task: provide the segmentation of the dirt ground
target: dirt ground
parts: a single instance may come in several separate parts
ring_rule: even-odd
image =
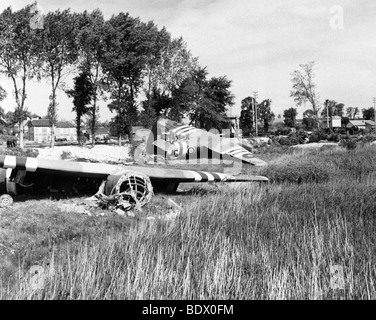
[[[130,147],[126,145],[121,147],[113,145],[110,146],[106,145],[95,145],[94,147],[88,146],[83,147],[75,146],[57,146],[53,148],[36,148],[39,152],[38,158],[55,160],[59,160],[63,158],[67,160],[70,159],[77,159],[79,158],[86,159],[97,162],[118,162],[120,163],[128,161],[132,161],[130,154]]]

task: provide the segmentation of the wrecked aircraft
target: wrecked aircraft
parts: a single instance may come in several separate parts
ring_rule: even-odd
[[[256,166],[266,166],[266,162],[256,157],[251,152],[251,148],[238,141],[237,139],[225,137],[188,125],[176,122],[166,119],[160,119],[154,126],[146,142],[146,153],[150,155],[160,156],[168,160],[188,160],[204,158],[213,159],[217,159],[231,162],[236,161]]]
[[[11,205],[13,200],[8,194],[27,194],[32,195],[55,192],[63,192],[68,195],[83,192],[95,194],[100,198],[120,202],[126,201],[132,205],[142,206],[149,202],[153,194],[153,190],[172,192],[176,191],[179,183],[198,182],[227,182],[268,181],[267,177],[257,176],[233,176],[229,174],[199,171],[164,168],[157,167],[129,166],[59,160],[50,160],[6,155],[0,157],[0,201],[0,206],[5,207]]]

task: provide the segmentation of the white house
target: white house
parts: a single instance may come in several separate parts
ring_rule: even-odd
[[[28,123],[28,130],[29,140],[34,141],[40,143],[48,143],[51,139],[51,128],[48,119],[39,119],[37,120],[30,120]],[[60,121],[56,123],[55,132],[55,139],[57,140],[62,139],[68,141],[77,141],[77,136],[76,129],[75,125],[67,121]]]

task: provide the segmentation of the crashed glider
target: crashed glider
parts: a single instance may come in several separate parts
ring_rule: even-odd
[[[95,192],[104,180],[104,193],[109,196],[129,192],[133,193],[137,201],[144,202],[151,197],[153,190],[175,192],[179,183],[198,182],[235,182],[268,181],[267,177],[257,176],[234,176],[227,174],[210,172],[153,167],[133,166],[125,166],[95,163],[60,160],[50,160],[27,157],[9,156],[0,156],[0,190],[1,194],[7,193],[12,194],[37,194],[50,190],[63,190],[68,193],[79,189]]]
[[[255,166],[266,166],[266,162],[256,157],[250,152],[249,148],[245,149],[237,140],[219,136],[219,135],[188,125],[176,122],[166,119],[160,119],[154,126],[147,140],[146,147],[147,154],[161,155],[169,160],[185,160],[205,158],[212,159],[214,158],[222,160],[240,161]]]

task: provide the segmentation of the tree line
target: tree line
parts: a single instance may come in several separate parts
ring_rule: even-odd
[[[68,10],[57,10],[41,16],[37,9],[38,4],[34,3],[14,12],[10,6],[0,14],[0,74],[12,80],[15,102],[14,119],[21,127],[29,111],[27,107],[27,90],[29,81],[48,81],[50,86],[49,103],[46,109],[51,128],[51,146],[54,146],[54,131],[58,117],[58,89],[62,89],[73,100],[73,110],[76,114],[77,137],[81,142],[82,132],[81,125],[83,116],[89,116],[93,142],[95,138],[95,132],[98,127],[99,101],[103,100],[114,115],[110,123],[117,135],[120,145],[122,136],[127,135],[132,139],[132,126],[139,124],[149,127],[159,118],[165,116],[178,121],[187,116],[192,124],[207,129],[214,127],[220,130],[227,124],[226,110],[234,104],[234,97],[230,90],[231,82],[226,76],[209,78],[206,68],[201,67],[197,57],[193,56],[182,38],[172,38],[170,33],[164,28],[160,28],[152,21],[146,22],[122,12],[106,20],[99,9],[89,12],[78,13]],[[73,88],[66,88],[65,84],[68,77],[73,77]],[[6,91],[0,86],[0,101],[6,97]],[[23,130],[20,130],[20,147],[23,147]],[[138,103],[141,92],[144,99]]]
[[[347,107],[346,110],[344,104],[331,99],[326,99],[321,107],[317,90],[317,86],[314,80],[315,74],[315,62],[312,61],[306,64],[300,64],[300,69],[295,71],[291,74],[292,88],[290,95],[294,100],[297,106],[307,105],[308,103],[309,108],[303,112],[303,124],[307,129],[311,130],[320,126],[319,117],[326,118],[331,125],[333,117],[338,116],[342,118],[343,125],[346,125],[350,120],[360,118],[367,120],[375,119],[374,108],[364,108],[361,110],[357,107]],[[254,131],[255,118],[263,123],[264,132],[267,132],[270,122],[274,120],[275,116],[270,110],[271,99],[265,99],[262,103],[258,104],[255,98],[247,97],[242,101],[240,123],[244,134],[248,134]],[[292,107],[283,111],[284,125],[291,128],[296,126],[296,118],[298,113],[297,108]]]
[[[344,126],[351,120],[357,119],[370,120],[374,119],[374,107],[364,108],[361,110],[357,107],[348,107],[345,109],[343,103],[338,103],[333,100],[325,100],[324,107],[321,111],[321,118],[328,118],[330,125],[332,122],[332,118],[336,116],[341,118],[342,122]],[[291,128],[296,126],[297,108],[292,107],[283,111],[283,115],[284,119],[284,123],[287,127],[291,127]],[[309,109],[303,112],[303,118],[302,123],[306,128],[311,130],[316,127],[316,123],[313,111]]]

